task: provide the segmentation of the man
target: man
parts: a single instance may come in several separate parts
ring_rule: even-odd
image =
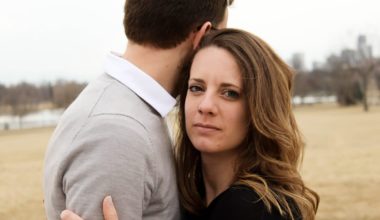
[[[225,16],[228,0],[127,0],[125,7],[124,28],[129,41],[124,55],[110,54],[107,59],[104,74],[88,85],[63,115],[49,143],[45,159],[44,194],[47,219],[58,219],[62,210],[67,209],[74,211],[85,219],[103,219],[101,204],[105,195],[111,195],[120,219],[179,219],[180,215],[174,167],[170,142],[164,118],[175,104],[175,90],[182,61],[198,44],[204,34],[213,27],[225,27],[227,16]]]

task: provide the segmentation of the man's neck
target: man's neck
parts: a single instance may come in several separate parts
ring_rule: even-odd
[[[158,49],[153,47],[143,46],[132,42],[128,42],[127,48],[124,54],[123,53],[123,58],[127,60],[135,65],[147,74],[151,76],[155,80],[166,90],[172,95],[179,77],[179,68],[184,58],[189,52],[191,48],[187,41],[174,48],[170,49]]]

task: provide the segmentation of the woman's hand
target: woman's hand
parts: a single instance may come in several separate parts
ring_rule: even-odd
[[[118,218],[116,210],[113,204],[111,196],[107,196],[103,201],[103,211],[104,219],[107,220],[118,220]],[[82,218],[77,215],[73,212],[68,210],[65,210],[60,214],[61,220],[83,220]]]

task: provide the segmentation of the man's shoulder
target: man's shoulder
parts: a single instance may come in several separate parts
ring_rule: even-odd
[[[88,95],[91,99],[92,95],[91,94],[97,93],[95,102],[91,110],[91,117],[94,116],[108,114],[113,115],[126,116],[131,117],[143,123],[146,121],[151,121],[155,118],[159,118],[157,113],[149,105],[127,86],[117,80],[106,74],[105,74],[89,85]],[[147,118],[149,120],[141,120]]]

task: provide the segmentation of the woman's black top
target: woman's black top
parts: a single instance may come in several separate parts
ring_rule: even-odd
[[[215,198],[211,203],[204,211],[201,216],[196,216],[189,213],[184,212],[184,219],[187,220],[287,220],[291,218],[281,216],[276,208],[272,206],[272,210],[270,213],[259,196],[255,191],[250,188],[246,186],[233,186],[228,189]],[[297,218],[296,214],[296,210],[293,214],[296,220],[300,220],[303,218]]]

